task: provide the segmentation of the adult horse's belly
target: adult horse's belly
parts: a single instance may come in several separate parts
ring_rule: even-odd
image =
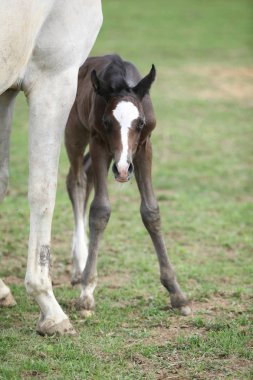
[[[25,69],[31,55],[37,35],[55,0],[1,0],[0,7],[0,94],[17,82]]]
[[[0,0],[0,94],[12,86],[16,86],[21,85],[25,76],[27,87],[37,74],[37,70],[41,72],[53,72],[62,71],[72,66],[80,66],[86,58],[95,41],[102,22],[101,0]]]

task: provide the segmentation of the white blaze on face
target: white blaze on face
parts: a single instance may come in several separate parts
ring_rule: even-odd
[[[113,114],[115,118],[118,122],[120,126],[121,130],[121,134],[122,150],[121,154],[120,159],[117,165],[119,171],[128,169],[129,165],[127,161],[128,155],[128,133],[133,121],[139,117],[139,113],[138,109],[132,102],[128,101],[122,101],[117,104],[115,109],[113,110]]]

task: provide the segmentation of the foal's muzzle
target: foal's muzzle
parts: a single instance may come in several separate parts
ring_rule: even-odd
[[[118,168],[116,163],[114,163],[112,167],[112,170],[115,177],[115,180],[122,183],[125,182],[129,181],[134,171],[134,167],[132,163],[129,164],[128,168],[123,168],[125,169]]]

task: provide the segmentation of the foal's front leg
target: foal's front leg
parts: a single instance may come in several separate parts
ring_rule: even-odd
[[[84,311],[84,315],[88,315],[90,311],[94,309],[95,303],[93,295],[97,282],[97,260],[99,244],[101,238],[110,216],[111,210],[107,188],[107,175],[109,166],[111,159],[108,153],[100,142],[93,138],[90,145],[90,153],[92,162],[94,185],[95,194],[90,208],[89,219],[89,227],[90,231],[89,242],[89,249],[87,262],[82,276],[81,283],[82,290],[79,303],[79,307]]]
[[[141,206],[140,210],[143,222],[151,237],[157,254],[160,268],[160,276],[161,282],[168,291],[169,291],[172,307],[180,309],[182,315],[189,315],[191,312],[186,296],[182,292],[176,278],[176,276],[168,257],[166,248],[161,231],[161,226],[159,209],[153,190],[151,178],[152,152],[151,141],[148,139],[146,143],[141,148],[135,158],[135,174],[141,197]]]

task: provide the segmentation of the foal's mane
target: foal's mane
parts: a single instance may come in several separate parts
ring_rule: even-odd
[[[111,91],[116,95],[122,96],[125,95],[129,94],[131,91],[129,86],[127,83],[126,75],[126,70],[124,62],[118,55],[112,55],[114,56],[110,56],[110,62],[99,75],[101,79],[103,79],[109,86]]]
[[[142,80],[136,68],[131,64],[122,60],[118,55],[109,55],[105,57],[107,63],[98,74],[94,68],[91,72],[91,79],[93,86],[93,88],[97,94],[101,96],[107,101],[112,98],[117,97],[131,96],[141,101],[146,94],[148,94],[156,75],[156,70],[153,64],[150,71]],[[128,83],[134,82],[137,78],[138,82],[133,87]],[[129,71],[129,66],[132,67]]]

